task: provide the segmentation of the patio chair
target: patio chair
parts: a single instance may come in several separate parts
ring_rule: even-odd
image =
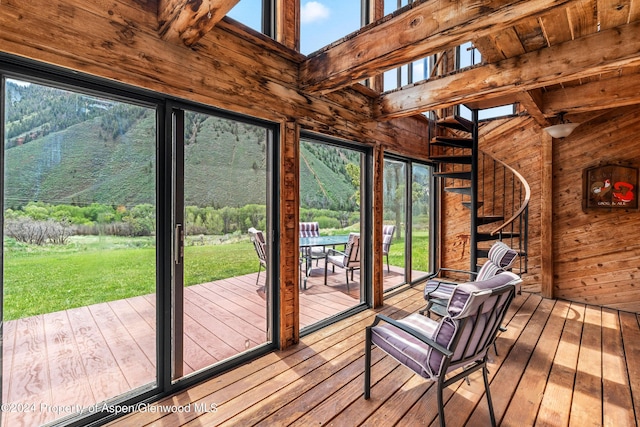
[[[345,269],[346,277],[347,293],[349,290],[349,272],[351,272],[351,279],[353,282],[353,275],[355,270],[360,268],[360,247],[359,245],[360,237],[359,233],[350,233],[344,252],[339,251],[331,248],[327,250],[327,254],[325,262],[324,273],[324,284],[327,285],[327,270],[330,263],[332,266],[332,271],[335,272],[335,266]]]
[[[302,255],[306,260],[308,270],[311,261],[315,259],[317,264],[319,259],[324,259],[326,255],[324,247],[320,246],[316,246],[312,247],[303,248]],[[306,237],[320,237],[319,222],[300,222],[299,225],[299,237],[303,238]]]
[[[438,321],[416,313],[410,315],[400,320],[394,320],[378,313],[372,325],[366,328],[365,348],[364,398],[369,400],[371,380],[371,349],[374,345],[422,377],[437,383],[438,414],[441,427],[445,427],[443,389],[476,371],[482,369],[487,401],[492,425],[496,424],[490,393],[487,368],[487,352],[494,343],[505,314],[516,292],[516,287],[521,281],[519,276],[510,272],[504,272],[485,280],[461,284],[455,288],[447,308],[447,314]]]
[[[488,259],[483,265],[478,272],[441,268],[428,280],[424,290],[424,297],[427,302],[426,308],[420,312],[428,315],[432,312],[443,316],[449,300],[455,289],[462,281],[456,282],[449,278],[437,277],[442,274],[449,273],[461,273],[468,275],[475,276],[475,281],[483,281],[509,269],[517,259],[518,253],[500,240],[492,245],[488,254]]]
[[[258,275],[256,281],[257,286],[259,282],[260,273],[263,266],[266,272],[267,264],[267,259],[266,244],[263,232],[252,227],[248,231],[250,235],[250,239],[254,245],[255,250],[257,255],[259,259],[259,266]]]
[[[390,272],[389,261],[389,251],[392,241],[395,230],[395,225],[383,225],[383,245],[382,252],[385,257],[386,255],[387,266],[388,272]]]

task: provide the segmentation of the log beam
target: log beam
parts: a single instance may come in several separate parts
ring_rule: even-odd
[[[415,59],[453,48],[472,39],[504,29],[525,18],[539,15],[566,6],[571,0],[524,0],[490,1],[462,0],[453,2],[441,0],[420,0],[402,9],[400,13],[389,18],[384,18],[309,58],[301,66],[301,88],[307,91],[325,93],[344,87],[382,73],[387,70],[410,62]]]
[[[555,115],[560,112],[575,113],[598,111],[605,105],[609,108],[621,107],[640,103],[640,91],[638,90],[639,74],[630,74],[612,78],[588,82],[579,86],[554,89],[543,94],[543,113],[547,116]]]
[[[159,34],[164,41],[181,42],[187,46],[191,46],[199,40],[208,32],[237,4],[239,0],[159,0],[158,5],[158,10]]]
[[[385,94],[380,97],[380,120],[411,115],[421,112],[484,99],[515,94],[549,85],[592,76],[602,73],[617,70],[628,65],[637,65],[640,61],[640,40],[637,36],[640,31],[640,21],[631,23],[536,51],[503,60],[495,63],[483,65],[445,77],[427,80],[409,87]]]

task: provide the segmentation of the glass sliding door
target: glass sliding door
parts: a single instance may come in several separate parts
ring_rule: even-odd
[[[431,179],[431,167],[404,158],[387,156],[384,163],[384,213],[383,238],[387,239],[383,249],[384,288],[385,292],[404,284],[418,282],[426,277],[430,272],[431,232],[431,219],[432,202],[430,197]],[[392,233],[387,237],[384,233]]]
[[[156,386],[156,146],[157,113],[156,108],[15,79],[4,79],[2,83],[4,114],[2,118],[3,166],[2,365],[2,407],[15,409],[2,412],[2,425],[38,425],[92,412],[102,402],[117,402],[119,397],[149,390]]]
[[[366,246],[367,238],[365,234],[366,212],[365,182],[368,168],[367,155],[357,147],[302,137],[300,149],[300,249],[301,287],[299,300],[300,306],[300,325],[303,330],[362,304],[366,301],[363,276],[367,253]]]
[[[405,263],[405,242],[407,219],[407,162],[386,158],[384,162],[383,201],[384,210],[383,221],[383,239],[387,239],[383,246],[384,288],[388,289],[407,282]]]
[[[433,209],[431,195],[432,167],[418,163],[411,163],[411,229],[410,227],[411,239],[410,255],[411,262],[410,266],[412,283],[422,279],[432,271],[431,258],[430,254],[433,246],[431,229],[432,223],[431,218]]]
[[[217,116],[205,111],[174,109],[175,145],[174,259],[173,324],[173,379],[179,379],[272,342],[272,270],[270,266],[272,230],[269,212],[271,180],[271,152],[273,133],[269,128]]]

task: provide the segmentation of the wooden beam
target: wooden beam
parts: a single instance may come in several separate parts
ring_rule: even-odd
[[[385,18],[367,27],[309,58],[301,65],[301,87],[307,91],[325,93],[341,88],[420,58],[455,47],[467,41],[511,26],[519,20],[566,6],[571,0],[523,0],[489,1],[465,0],[455,1],[433,0],[420,0],[402,9],[400,13],[389,18]]]
[[[480,66],[455,74],[422,82],[409,87],[385,94],[380,97],[381,111],[379,119],[385,119],[404,116],[467,102],[473,102],[487,98],[503,96],[562,82],[583,78],[610,71],[617,70],[627,65],[634,65],[640,63],[640,39],[636,36],[640,31],[640,20],[636,22],[593,34],[571,41],[493,63]]]
[[[636,104],[640,104],[640,92],[637,87],[640,80],[640,74],[630,74],[612,78],[589,82],[579,86],[554,89],[543,94],[543,113],[548,116],[554,115],[562,111],[574,113],[600,110],[605,106],[609,108],[619,107]]]
[[[187,46],[191,46],[199,40],[208,32],[237,4],[239,0],[159,0],[158,5],[158,11],[159,33],[163,40],[175,42],[182,42]]]

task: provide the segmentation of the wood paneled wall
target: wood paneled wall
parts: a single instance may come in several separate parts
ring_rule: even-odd
[[[291,262],[297,255],[298,158],[299,150],[296,146],[300,128],[394,151],[424,156],[422,146],[427,124],[423,120],[410,118],[379,123],[371,119],[374,95],[366,90],[340,90],[325,96],[313,96],[298,90],[299,63],[304,59],[302,55],[231,20],[225,18],[192,47],[162,40],[158,34],[157,2],[141,0],[115,0],[111,2],[86,2],[78,0],[3,0],[0,4],[0,51],[188,100],[278,123],[282,128],[281,153],[281,254],[281,335],[278,340],[283,348],[298,341],[298,285],[297,262]],[[382,224],[382,206],[378,203],[374,212],[374,224]],[[382,258],[377,250],[374,262],[381,272]],[[379,274],[374,276],[374,287],[382,287]],[[287,45],[293,45],[294,31],[289,31]]]
[[[584,169],[602,164],[619,164],[640,167],[640,105],[616,109],[581,125],[567,138],[553,141],[553,185],[554,202],[553,206],[554,293],[556,297],[628,311],[640,312],[640,212],[623,210],[591,210],[584,213],[581,206],[582,198],[582,173]]]

